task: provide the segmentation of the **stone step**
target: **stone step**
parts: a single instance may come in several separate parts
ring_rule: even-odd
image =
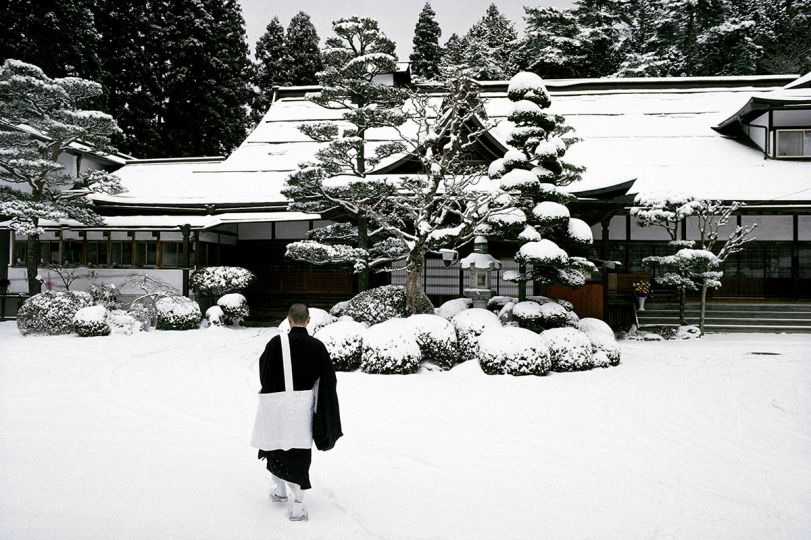
[[[771,311],[724,311],[708,310],[704,317],[713,318],[730,318],[753,319],[781,319],[802,320],[806,319],[811,320],[811,312]],[[670,318],[679,316],[678,310],[646,309],[643,311],[638,311],[636,316],[640,319],[645,319],[653,317],[658,318]],[[696,310],[685,311],[686,318],[696,318],[700,316],[700,312]]]
[[[740,317],[705,317],[705,324],[729,325],[748,324],[752,324],[762,326],[776,326],[787,325],[805,327],[811,328],[811,318],[803,319],[781,318],[772,318],[754,317],[750,318]],[[649,317],[639,317],[640,324],[657,325],[672,323],[677,319],[673,317]],[[688,316],[686,319],[689,324],[698,324],[699,320],[698,317],[692,317]]]
[[[704,329],[705,333],[758,333],[762,332],[767,333],[811,333],[811,326],[782,325],[778,326],[768,326],[753,324],[705,324]],[[640,324],[639,329],[646,329],[666,327],[676,327],[680,325],[672,323],[666,324]]]
[[[731,303],[727,304],[709,303],[705,306],[708,311],[725,311],[748,312],[752,311],[759,312],[765,311],[784,312],[804,312],[811,313],[811,304],[807,303],[765,304],[739,304]],[[673,303],[669,302],[665,303],[653,302],[647,301],[645,307],[645,311],[662,309],[678,311],[679,307],[678,303]],[[687,311],[700,311],[700,304],[689,303],[685,306]]]

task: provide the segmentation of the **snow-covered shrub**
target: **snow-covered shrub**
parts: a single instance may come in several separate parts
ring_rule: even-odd
[[[595,367],[617,366],[620,362],[620,350],[612,329],[604,321],[594,318],[582,318],[578,324],[578,329],[587,335],[592,342],[594,355],[594,363]]]
[[[572,312],[574,311],[574,307],[572,303],[570,301],[563,299],[555,299],[554,301],[564,307],[567,311]]]
[[[200,322],[202,317],[199,306],[197,303],[184,296],[168,296],[159,299],[155,305],[157,312],[157,330],[186,330],[199,328]]]
[[[336,304],[329,310],[329,314],[336,318],[339,318],[343,316],[346,309],[349,304],[349,301],[343,301]]]
[[[369,327],[364,334],[363,341],[361,363],[361,370],[366,373],[387,374],[405,374],[414,373],[418,370],[420,363],[420,350],[414,335],[413,328],[402,319],[391,319]]]
[[[131,335],[132,334],[140,331],[143,329],[142,322],[138,320],[129,313],[120,309],[115,309],[108,312],[107,321],[113,334]]]
[[[350,300],[343,314],[351,317],[358,322],[363,322],[373,325],[390,319],[405,317],[411,315],[406,302],[405,289],[400,286],[387,285],[361,292]],[[434,313],[434,308],[427,296],[423,292],[418,302],[417,313]]]
[[[153,304],[147,304],[139,302],[136,302],[131,304],[127,310],[127,313],[137,321],[139,322],[142,331],[146,331],[152,328],[156,324],[157,314],[157,310]]]
[[[487,303],[487,309],[496,313],[500,313],[506,305],[517,302],[517,299],[512,297],[501,295],[503,296],[494,296],[489,299]]]
[[[435,309],[435,314],[449,320],[458,313],[472,307],[472,299],[468,298],[457,298],[445,302],[439,307]]]
[[[27,335],[32,333],[57,334],[68,334],[73,332],[73,317],[79,309],[93,305],[93,299],[89,293],[76,291],[47,291],[28,298],[19,309],[17,315],[17,326],[22,335]]]
[[[255,279],[255,275],[245,268],[233,266],[213,266],[198,269],[193,272],[190,277],[189,284],[195,294],[207,296],[216,296],[243,291],[251,285]]]
[[[533,301],[522,301],[514,304],[510,313],[511,319],[517,322],[520,327],[535,332],[540,332],[543,328],[543,315],[541,309],[541,304]]]
[[[227,319],[224,314],[223,309],[219,305],[215,305],[208,308],[205,313],[205,318],[209,325],[210,326],[216,326],[221,327],[227,325]]]
[[[456,332],[462,361],[478,358],[478,337],[488,328],[501,326],[498,317],[490,311],[480,308],[471,308],[455,315],[451,320]]]
[[[454,326],[447,320],[441,316],[429,314],[418,314],[407,317],[406,322],[412,326],[415,337],[420,349],[422,360],[430,362],[442,368],[448,369],[459,362],[458,342]]]
[[[220,307],[224,316],[224,322],[227,324],[238,324],[247,317],[250,313],[246,298],[242,294],[236,293],[231,293],[222,296],[217,301],[217,306]]]
[[[90,293],[95,303],[95,304],[104,306],[108,309],[113,309],[118,307],[117,296],[118,290],[114,284],[102,284],[100,285],[92,285],[90,288]]]
[[[613,338],[615,336],[613,331],[609,325],[600,319],[594,318],[581,318],[578,324],[578,329],[588,334],[595,333],[599,333]]]
[[[310,320],[306,327],[307,330],[310,335],[314,335],[319,329],[335,322],[336,318],[326,311],[319,308],[308,308]],[[286,317],[285,318],[278,327],[281,332],[287,332],[291,329],[289,323]]]
[[[526,329],[510,327],[504,328],[492,327],[485,330],[479,338],[479,356],[482,369],[486,374],[535,375],[545,375],[551,367],[549,344],[541,335]]]
[[[546,339],[549,344],[553,371],[574,371],[591,369],[593,365],[593,351],[592,342],[586,334],[574,328],[567,327],[563,328],[555,328],[543,331],[540,335]]]
[[[321,327],[313,336],[323,342],[329,353],[335,369],[339,371],[354,371],[360,367],[363,341],[363,337],[367,328],[361,323],[350,320],[343,320]]]
[[[107,321],[108,314],[106,308],[102,305],[94,305],[79,309],[73,317],[73,327],[75,332],[81,337],[104,336],[111,334],[111,329]]]

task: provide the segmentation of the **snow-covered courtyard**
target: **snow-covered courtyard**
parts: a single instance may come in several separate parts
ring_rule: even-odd
[[[274,330],[253,328],[155,332],[92,338],[20,336],[13,322],[0,323],[0,539],[197,538],[809,538],[811,525],[811,335],[710,335],[698,341],[622,342],[622,364],[615,368],[533,377],[487,376],[471,361],[446,372],[423,371],[413,376],[338,373],[345,436],[329,453],[313,452],[312,489],[307,494],[310,522],[290,523],[283,508],[267,500],[268,475],[249,443],[258,384],[257,357]]]

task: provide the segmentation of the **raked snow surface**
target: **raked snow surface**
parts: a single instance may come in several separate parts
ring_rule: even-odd
[[[315,452],[311,474],[313,487],[306,495],[310,522],[290,523],[283,507],[267,500],[268,475],[248,444],[258,388],[257,359],[272,329],[216,329],[88,338],[69,336],[21,338],[13,322],[0,325],[0,539],[17,539],[488,538],[811,538],[811,335],[710,335],[698,341],[621,342],[623,355],[620,367],[542,377],[485,376],[471,361],[445,373],[425,372],[408,376],[374,376],[361,373],[338,373],[345,436],[330,453]]]

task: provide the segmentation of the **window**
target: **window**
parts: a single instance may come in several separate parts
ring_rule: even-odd
[[[135,241],[135,266],[139,267],[152,266],[157,266],[157,241]]]
[[[811,157],[811,130],[777,130],[777,157]]]
[[[87,258],[86,262],[88,266],[106,266],[108,263],[107,257],[108,251],[108,245],[107,241],[87,241]]]
[[[162,241],[160,245],[161,255],[161,267],[176,267],[180,266],[180,262],[182,259],[182,243],[176,242],[170,242]]]
[[[111,262],[113,266],[131,266],[132,262],[132,241],[113,241],[111,244]]]

